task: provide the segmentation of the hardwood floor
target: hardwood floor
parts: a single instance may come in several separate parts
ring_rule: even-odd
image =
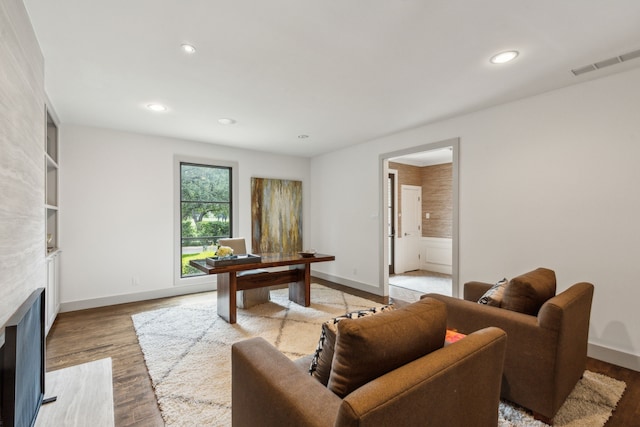
[[[113,365],[114,409],[116,427],[134,426],[149,427],[164,426],[131,319],[132,314],[181,304],[187,302],[213,300],[214,293],[202,293],[112,306],[59,314],[47,338],[47,371],[59,369],[111,356]],[[587,369],[625,381],[627,388],[615,412],[606,425],[607,427],[626,426],[639,426],[640,416],[640,373],[593,359],[588,359]],[[313,281],[382,303],[387,303],[390,299],[347,288],[317,278]],[[417,300],[419,294],[405,289],[392,287],[390,291],[391,299],[399,304]]]
[[[587,363],[587,369],[593,372],[600,373],[625,382],[627,386],[621,399],[611,418],[606,422],[606,427],[627,427],[640,426],[640,372],[635,371],[607,363],[596,359],[588,358]]]

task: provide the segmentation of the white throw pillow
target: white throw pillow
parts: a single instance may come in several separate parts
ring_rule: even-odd
[[[491,306],[500,307],[505,288],[508,282],[508,281],[505,277],[490,288],[478,301],[478,303],[487,305]]]

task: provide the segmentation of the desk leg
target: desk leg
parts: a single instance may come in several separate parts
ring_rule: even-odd
[[[310,265],[308,262],[303,265],[297,265],[290,268],[299,270],[299,277],[297,281],[289,284],[288,286],[289,292],[289,298],[290,300],[306,307],[310,306],[310,282],[311,284]]]
[[[217,307],[218,315],[231,324],[236,323],[237,311],[236,305],[237,287],[237,279],[236,272],[231,272],[227,273],[221,273],[217,275]]]

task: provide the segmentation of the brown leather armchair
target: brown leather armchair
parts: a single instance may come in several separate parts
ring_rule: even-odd
[[[339,321],[332,369],[328,387],[309,374],[309,357],[294,362],[262,338],[254,338],[236,343],[232,347],[232,425],[236,427],[253,426],[295,427],[300,426],[444,426],[485,427],[497,424],[500,380],[507,338],[503,331],[492,327],[475,332],[452,344],[444,346],[446,311],[444,304],[428,299],[392,311],[358,319],[343,320]],[[406,347],[401,340],[412,346],[425,346],[422,331],[427,335],[437,334],[438,348],[377,376],[377,369],[389,358],[396,360]],[[347,391],[343,397],[330,385],[344,366],[346,355],[360,372],[376,372],[373,378]],[[424,317],[406,322],[397,319],[416,307],[421,310],[426,306],[427,310],[436,307],[437,322],[425,321]],[[386,354],[380,364],[372,360],[372,354]],[[355,352],[347,349],[351,337]]]
[[[556,295],[556,274],[551,270],[541,268],[512,279],[506,286],[500,307],[476,303],[493,285],[488,283],[470,282],[464,285],[464,300],[435,294],[423,295],[445,302],[447,306],[447,328],[454,329],[462,333],[469,333],[492,325],[507,332],[508,342],[502,381],[501,397],[531,410],[536,418],[551,423],[555,415],[582,375],[586,366],[589,325],[594,286],[587,282],[578,283]],[[513,311],[515,297],[524,298],[530,314]]]

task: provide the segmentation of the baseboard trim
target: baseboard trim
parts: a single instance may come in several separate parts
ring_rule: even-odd
[[[450,265],[443,265],[432,263],[426,262],[421,264],[421,269],[424,270],[443,274],[447,274],[451,275],[452,273],[452,266]]]
[[[85,300],[81,300],[69,302],[64,302],[60,304],[60,312],[68,312],[134,302],[204,292],[213,291],[217,290],[215,281],[210,283],[196,285],[178,286],[151,291],[111,296]],[[313,271],[312,275],[316,277],[342,285],[378,295],[382,295],[382,290],[367,284],[324,273]]]
[[[640,356],[617,350],[607,347],[589,343],[588,346],[588,356],[592,358],[600,360],[629,369],[640,372]]]
[[[377,295],[383,296],[383,289],[376,287],[360,282],[329,274],[316,271],[312,271],[311,275],[318,278],[329,281],[334,283]]]
[[[189,294],[212,291],[216,291],[216,284],[214,282],[206,284],[185,286],[179,286],[151,291],[127,294],[84,300],[60,303],[60,312],[67,312],[94,308],[107,306],[155,299]]]

